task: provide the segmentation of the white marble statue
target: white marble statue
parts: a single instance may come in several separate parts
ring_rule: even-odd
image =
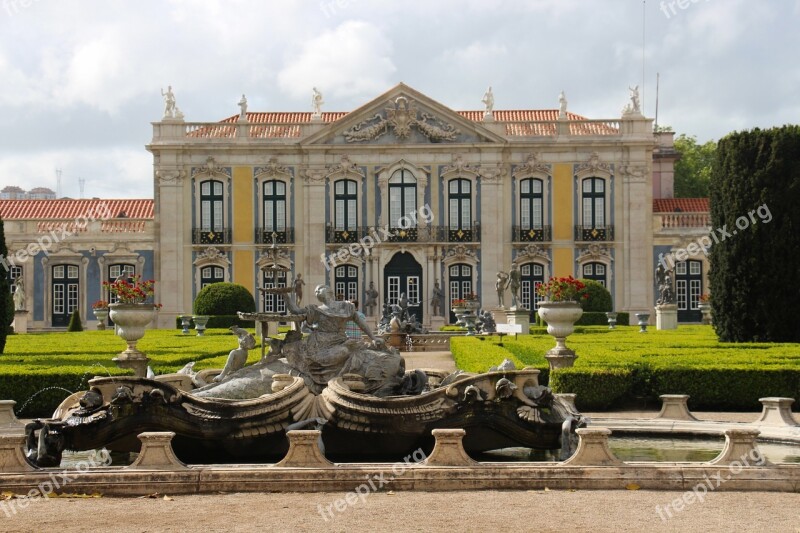
[[[245,120],[247,119],[246,115],[247,111],[247,100],[245,95],[243,93],[242,97],[238,103],[241,109],[240,114],[240,120]]]
[[[630,101],[631,99],[630,109],[632,113],[641,113],[640,99],[639,90],[639,86],[637,85],[632,88],[629,87],[630,93]]]
[[[15,279],[16,288],[13,297],[15,308],[15,310],[25,310],[26,301],[26,296],[24,286],[24,280],[20,277]]]
[[[170,85],[165,93],[161,88],[161,93],[164,98],[165,105],[163,118],[181,118],[176,115],[177,108],[176,105],[176,99],[174,94]]]
[[[559,96],[559,118],[566,118],[567,106],[568,103],[564,91],[562,90]]]
[[[322,114],[321,108],[324,103],[323,97],[320,91],[316,87],[312,87],[312,118],[320,118]]]
[[[491,85],[489,86],[483,97],[481,101],[485,106],[485,115],[492,115],[494,106],[494,98]]]

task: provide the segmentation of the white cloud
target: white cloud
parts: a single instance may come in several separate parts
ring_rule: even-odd
[[[305,43],[297,55],[289,57],[285,66],[278,74],[278,80],[281,90],[295,99],[304,98],[310,95],[312,87],[317,86],[323,94],[343,98],[371,98],[385,91],[396,83],[391,79],[396,69],[392,59],[392,44],[383,32],[375,25],[362,21],[347,21],[332,30],[325,32]]]

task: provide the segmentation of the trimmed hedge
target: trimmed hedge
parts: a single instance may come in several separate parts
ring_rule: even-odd
[[[211,315],[205,328],[212,328],[217,329],[226,328],[235,325],[245,329],[251,329],[255,327],[255,322],[253,321],[242,320],[236,315]],[[176,317],[176,328],[182,330],[181,319]],[[194,329],[195,327],[194,320],[190,320],[189,328]]]
[[[235,316],[237,312],[254,312],[256,308],[253,296],[247,288],[238,284],[226,282],[221,282],[208,285],[199,292],[194,302],[193,309],[193,315],[231,315]]]
[[[583,369],[574,367],[553,372],[550,376],[549,386],[557,393],[576,393],[576,407],[580,410],[604,410],[622,403],[630,394],[630,385],[633,380],[631,371],[626,369]]]
[[[585,311],[581,317],[576,323],[576,325],[585,326],[599,326],[608,325],[608,320],[605,312],[589,312]],[[628,325],[630,317],[628,312],[619,312],[617,316],[617,325]]]
[[[491,338],[486,338],[470,336],[451,337],[450,344],[457,368],[470,372],[484,372],[493,366],[499,365],[505,359],[510,359],[518,369],[526,366],[509,351],[493,342]]]

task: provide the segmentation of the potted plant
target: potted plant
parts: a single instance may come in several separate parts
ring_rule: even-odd
[[[475,329],[477,317],[477,311],[480,307],[480,302],[477,294],[470,293],[459,299],[454,299],[451,304],[453,313],[458,317],[456,324],[466,328],[469,335],[475,334]]]
[[[115,297],[116,302],[109,304],[110,316],[117,327],[117,334],[127,342],[127,349],[120,353],[118,357],[113,359],[121,368],[133,368],[137,377],[145,377],[148,359],[143,353],[136,349],[136,343],[145,335],[145,327],[154,319],[155,311],[162,306],[147,301],[154,293],[155,280],[142,280],[141,275],[135,275],[126,279],[118,279],[112,282],[103,282],[109,293]]]
[[[106,326],[106,322],[108,318],[109,314],[108,302],[104,300],[97,300],[92,305],[93,313],[98,321],[97,328],[99,330],[105,330]]]
[[[545,356],[548,360],[552,369],[571,367],[577,357],[574,351],[566,347],[565,342],[566,337],[574,332],[574,324],[582,316],[583,312],[579,300],[588,298],[585,284],[571,276],[565,277],[552,277],[545,283],[540,284],[536,289],[537,294],[544,299],[538,303],[538,314],[547,324],[547,332],[556,339],[556,346],[547,352]]]

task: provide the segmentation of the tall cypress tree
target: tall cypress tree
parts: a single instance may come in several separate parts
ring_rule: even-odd
[[[4,268],[0,268],[0,355],[4,352],[7,336],[11,320],[13,320],[13,302],[10,294],[10,290],[8,281],[9,277],[9,272]],[[4,223],[0,218],[0,259],[5,261],[8,253],[4,232]]]
[[[800,315],[797,311],[800,303],[800,167],[800,126],[792,125],[779,128],[731,133],[720,141],[710,187],[712,230],[719,242],[713,245],[711,253],[710,287],[715,329],[721,341],[733,342],[800,342]]]

